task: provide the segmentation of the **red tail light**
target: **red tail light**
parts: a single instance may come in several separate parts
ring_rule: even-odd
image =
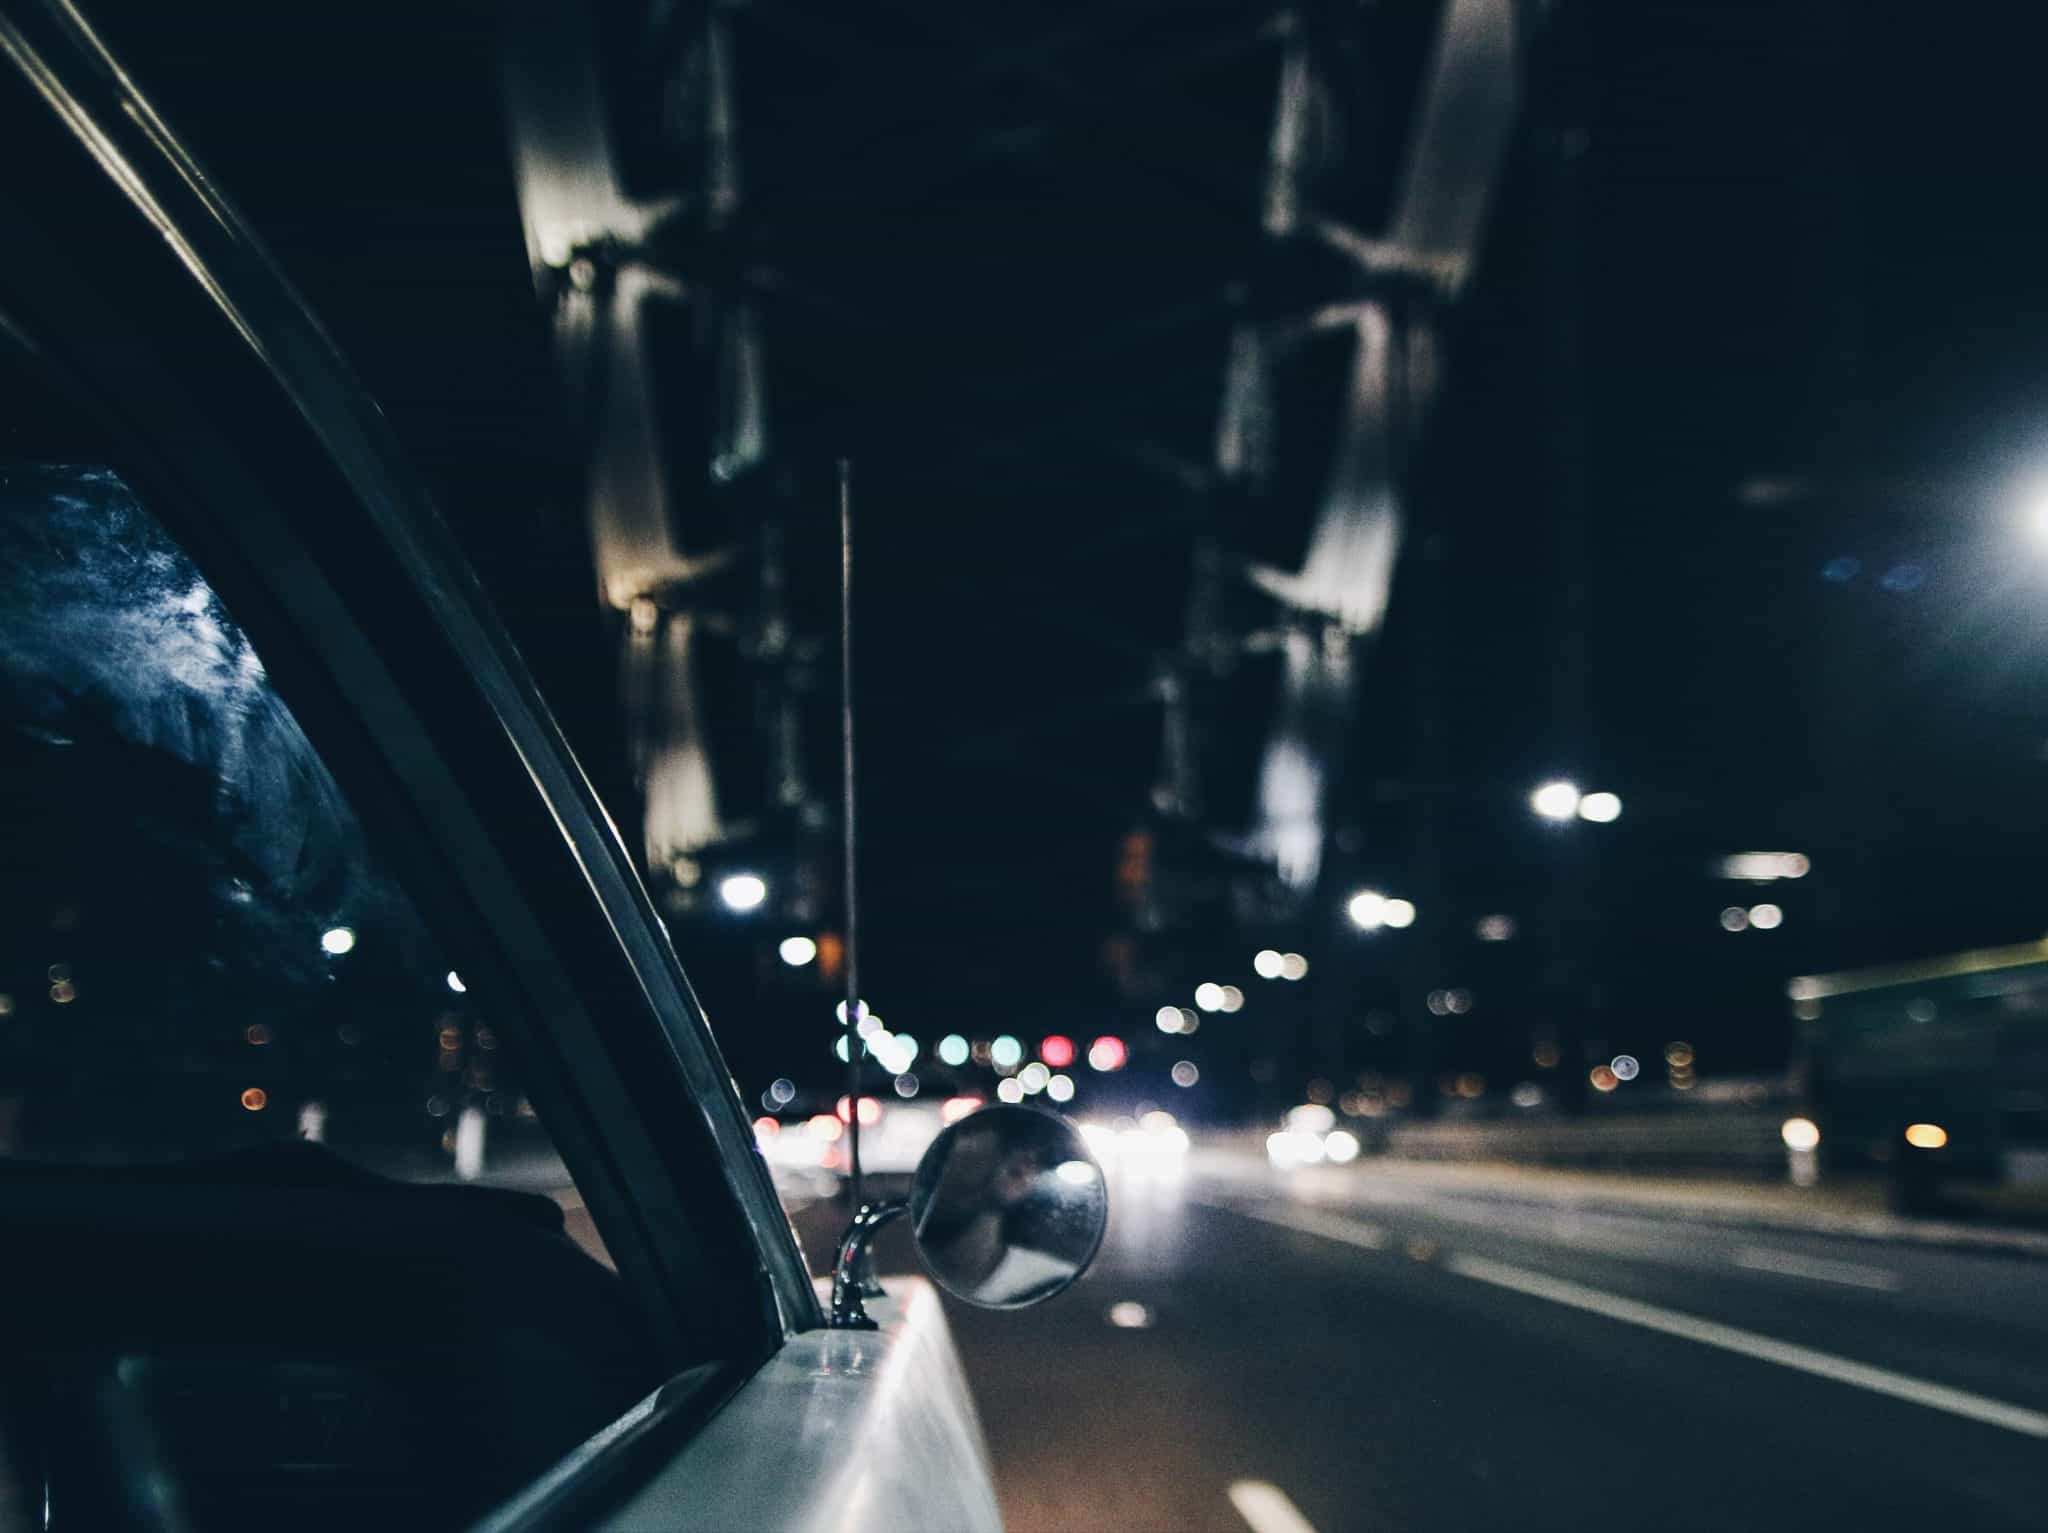
[[[859,1120],[862,1127],[869,1127],[878,1124],[882,1115],[881,1104],[877,1098],[863,1096],[859,1103]],[[837,1102],[836,1113],[840,1122],[845,1123],[850,1121],[847,1097],[842,1096]]]

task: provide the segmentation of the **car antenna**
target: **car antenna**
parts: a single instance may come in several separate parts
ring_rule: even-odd
[[[839,495],[841,634],[841,743],[846,996],[842,1014],[842,1038],[846,1061],[849,1182],[849,1206],[857,1212],[863,1205],[860,1133],[861,1062],[864,1039],[859,1026],[864,1012],[858,984],[858,935],[856,893],[856,822],[852,588],[853,566],[851,462],[843,456],[837,462]]]
[[[830,1324],[841,1329],[876,1329],[876,1324],[866,1313],[863,1299],[883,1293],[873,1273],[867,1247],[880,1226],[906,1209],[902,1200],[871,1208],[865,1201],[860,1154],[860,1110],[865,1008],[859,996],[857,932],[855,746],[852,647],[853,520],[850,459],[837,460],[841,562],[841,750],[844,893],[844,951],[845,999],[841,1007],[841,1045],[845,1053],[849,1224],[836,1249]]]

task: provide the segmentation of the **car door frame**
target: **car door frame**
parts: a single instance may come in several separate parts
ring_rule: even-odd
[[[75,9],[61,0],[0,0],[0,132],[17,150],[0,179],[0,332],[38,358],[123,447],[118,469],[200,560],[361,815],[399,850],[400,870],[470,985],[527,1057],[531,1092],[647,1324],[664,1370],[690,1385],[647,1400],[619,1429],[644,1434],[727,1393],[795,1334],[824,1324],[801,1251],[752,1138],[750,1121],[629,856],[547,713],[389,428],[281,273]],[[685,1371],[712,1358],[720,1389]]]

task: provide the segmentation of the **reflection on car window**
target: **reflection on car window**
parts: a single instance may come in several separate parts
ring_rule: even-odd
[[[0,601],[8,615],[0,682],[0,1155],[72,1162],[151,1162],[215,1154],[282,1140],[319,1140],[364,1168],[415,1179],[499,1180],[552,1191],[567,1183],[488,1023],[409,903],[367,847],[358,821],[268,678],[262,661],[192,562],[112,471],[88,464],[0,464]]]

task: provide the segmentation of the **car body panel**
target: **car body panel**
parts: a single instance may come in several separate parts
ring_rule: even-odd
[[[817,1533],[894,1533],[915,1528],[947,1533],[1000,1533],[1001,1519],[991,1484],[986,1446],[937,1291],[921,1276],[886,1277],[887,1296],[868,1301],[877,1331],[820,1329],[794,1337],[735,1393],[709,1424],[623,1505],[595,1525],[609,1533],[642,1533],[687,1528]]]

